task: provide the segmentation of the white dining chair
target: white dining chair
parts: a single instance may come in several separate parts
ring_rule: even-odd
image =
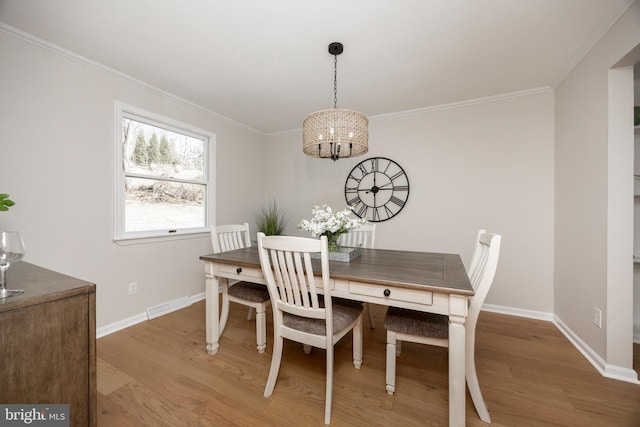
[[[271,304],[268,291],[265,285],[241,281],[230,283],[228,279],[222,279],[222,302],[220,324],[220,337],[227,324],[229,313],[229,303],[233,302],[249,307],[248,320],[252,320],[254,310],[256,322],[256,340],[258,352],[263,353],[266,348],[266,307]],[[214,254],[251,246],[249,227],[248,223],[236,224],[214,226],[211,230],[211,236]]]
[[[332,299],[330,286],[327,238],[323,236],[319,239],[288,236],[266,236],[262,233],[258,233],[258,243],[260,263],[271,297],[274,320],[274,339],[272,361],[264,393],[265,398],[271,396],[274,390],[282,358],[283,342],[285,338],[314,347],[326,349],[326,369],[325,424],[329,424],[331,415],[334,355],[334,345],[350,331],[353,331],[353,363],[356,369],[360,369],[362,362],[362,304],[358,302]],[[310,253],[320,253],[321,277],[315,277]]]
[[[338,241],[340,246],[352,247],[375,248],[376,224],[368,223],[364,225],[350,230],[346,233],[341,234]]]
[[[368,223],[360,227],[353,229],[346,233],[341,234],[337,243],[341,246],[350,247],[375,248],[376,224]],[[364,308],[368,316],[370,328],[375,328],[375,324],[372,311],[369,303],[364,303]]]
[[[466,380],[472,400],[481,419],[487,423],[491,423],[491,418],[483,398],[479,385],[475,362],[475,332],[479,312],[492,284],[497,267],[501,243],[501,236],[480,230],[477,237],[475,249],[468,273],[470,280],[475,292],[474,296],[470,298],[468,313],[465,325],[465,362]],[[395,393],[396,363],[396,357],[400,355],[402,341],[445,347],[449,346],[448,338],[449,326],[448,316],[393,307],[389,307],[383,324],[387,330],[386,374],[386,389],[389,394]]]

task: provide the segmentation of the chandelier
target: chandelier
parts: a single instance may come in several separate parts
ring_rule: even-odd
[[[337,108],[337,56],[343,52],[343,44],[335,42],[328,45],[328,52],[334,56],[334,108],[315,112],[308,115],[303,122],[303,152],[311,157],[322,158],[329,158],[335,161],[340,158],[356,157],[368,152],[368,119],[364,114],[351,110]]]

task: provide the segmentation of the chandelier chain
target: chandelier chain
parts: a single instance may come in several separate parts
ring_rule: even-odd
[[[337,55],[334,55],[334,109],[337,109]]]

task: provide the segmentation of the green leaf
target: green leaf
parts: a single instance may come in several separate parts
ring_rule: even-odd
[[[8,199],[9,195],[2,193],[4,194],[0,194],[0,211],[8,211],[8,208],[15,205],[16,204],[12,200]]]
[[[266,235],[281,235],[286,227],[288,220],[284,212],[278,206],[276,200],[274,200],[269,204],[260,210],[257,215],[256,222],[259,231],[263,232]]]

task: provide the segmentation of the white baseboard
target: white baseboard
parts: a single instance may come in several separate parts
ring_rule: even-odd
[[[189,298],[192,304],[199,301],[206,299],[206,292],[201,292],[201,293],[194,295],[190,297]]]
[[[605,377],[632,383],[636,384],[640,384],[637,372],[631,368],[627,368],[609,364],[594,351],[579,337],[560,319],[555,314],[553,322],[563,334],[582,354],[598,371],[601,375]]]
[[[100,338],[110,334],[161,315],[167,314],[178,309],[186,307],[198,301],[206,299],[206,291],[192,296],[186,296],[149,308],[145,312],[137,314],[128,318],[112,323],[103,327],[97,328],[96,333],[96,338]],[[159,307],[167,307],[167,309],[160,314],[157,314],[152,317],[149,317],[149,310],[156,309]],[[156,313],[157,309],[153,311]]]
[[[140,313],[133,316],[101,327],[96,329],[96,338],[100,338],[102,337],[121,330],[134,325],[142,322],[148,320],[146,313]]]
[[[482,311],[485,311],[522,317],[540,320],[549,321],[553,321],[553,315],[552,313],[516,308],[487,304],[482,305]]]
[[[176,299],[171,300],[152,307],[148,307],[146,311],[147,317],[150,320],[165,315],[183,308],[185,308],[191,305],[190,300],[188,296],[184,296]]]
[[[639,384],[638,375],[635,370],[614,365],[608,364],[567,326],[562,320],[552,313],[543,312],[486,304],[481,309],[485,311],[536,319],[540,320],[551,321],[570,342],[594,367],[602,376],[635,384]],[[640,331],[640,325],[634,325],[634,342],[636,342],[637,336]]]

